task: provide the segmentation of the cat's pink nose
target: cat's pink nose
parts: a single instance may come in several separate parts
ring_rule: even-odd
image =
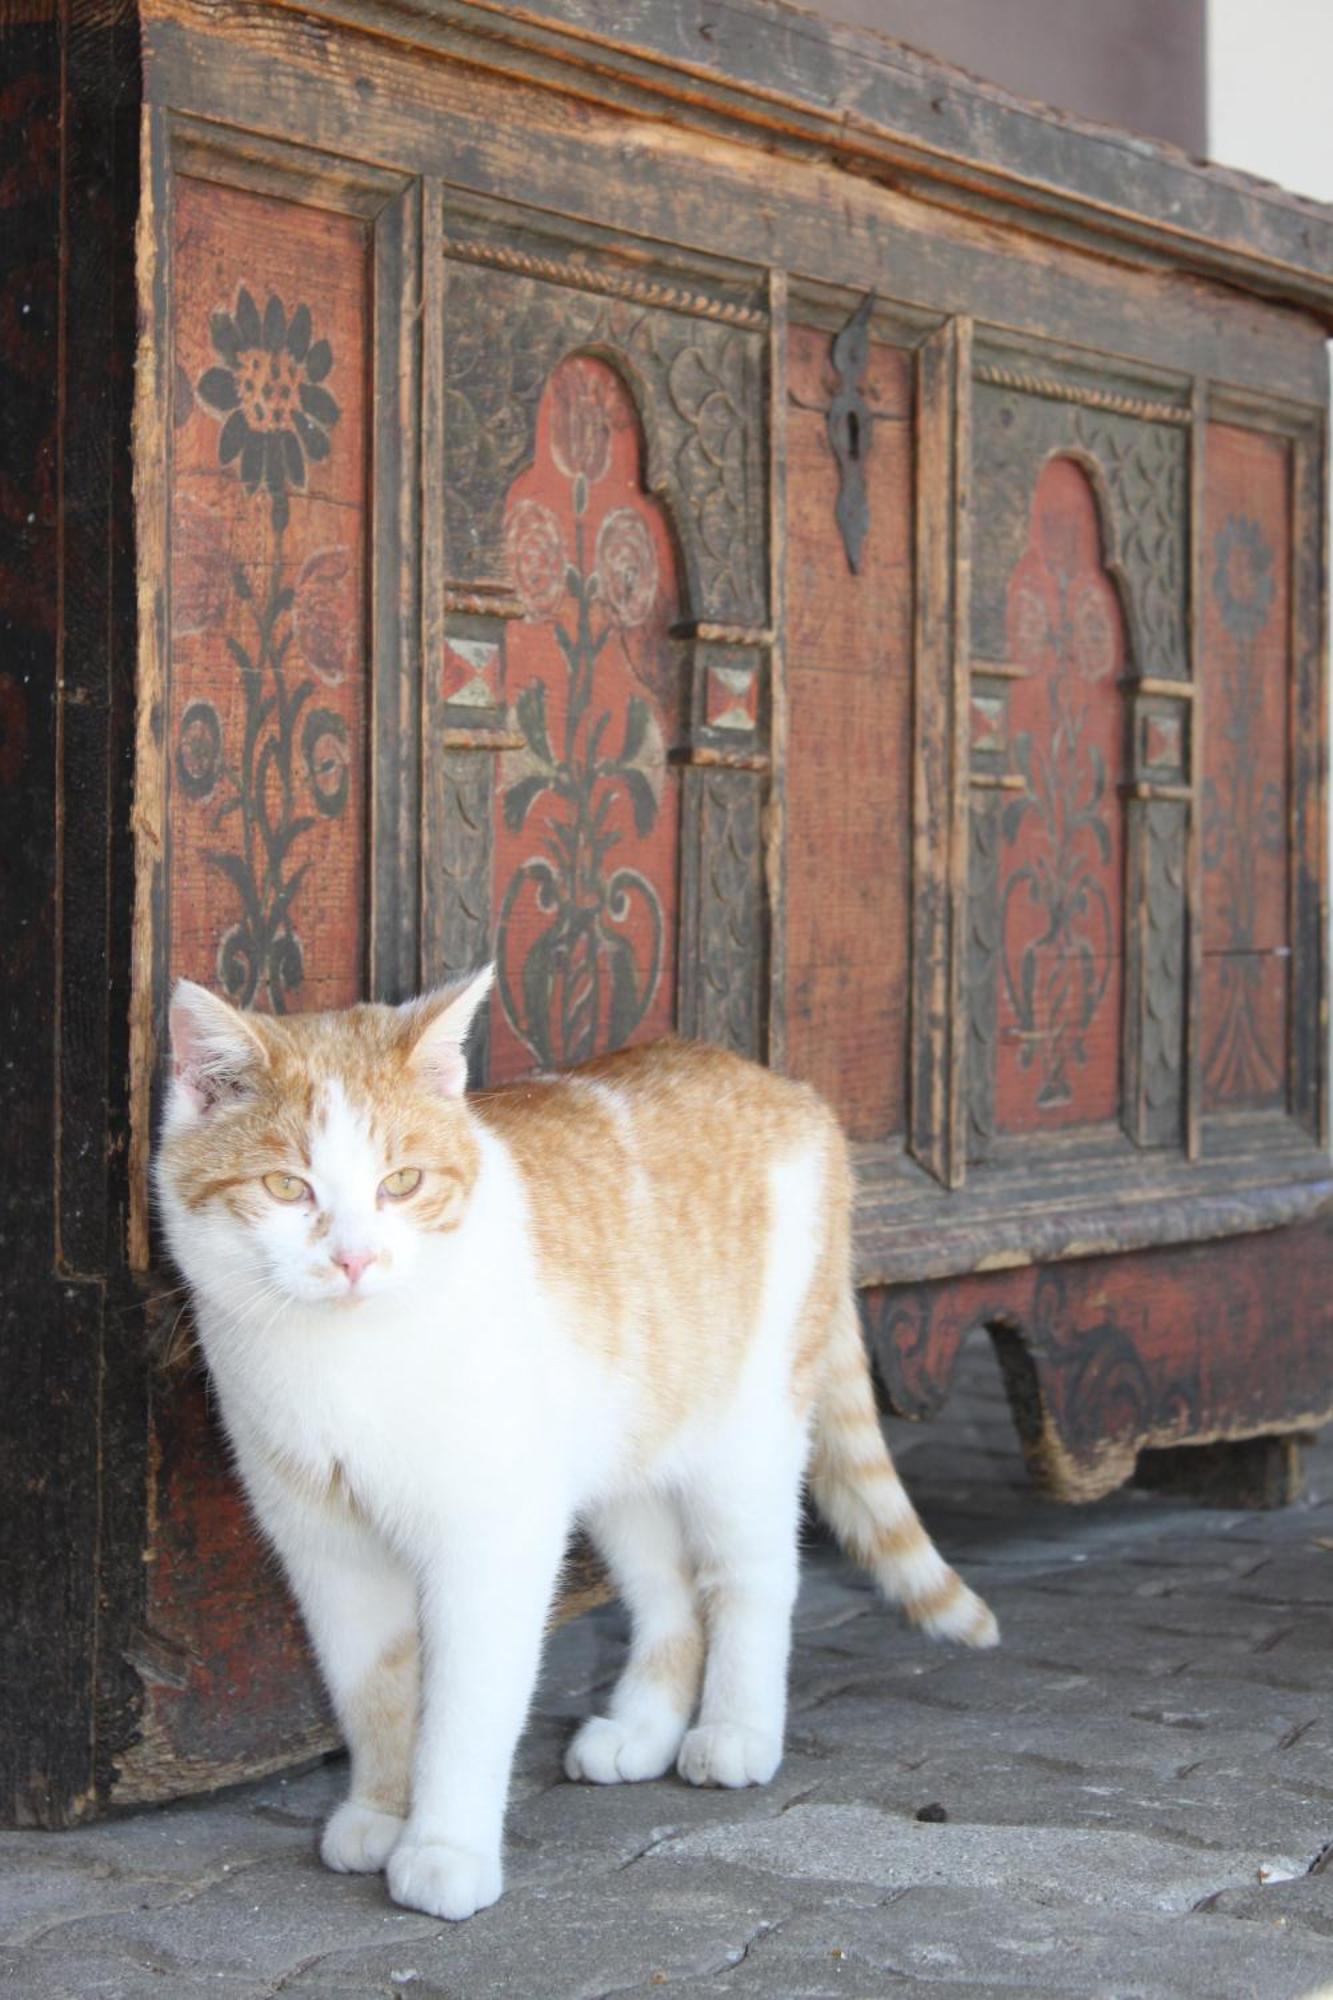
[[[350,1287],[354,1287],[365,1270],[376,1261],[375,1253],[368,1251],[340,1251],[333,1256],[332,1262],[345,1273]]]

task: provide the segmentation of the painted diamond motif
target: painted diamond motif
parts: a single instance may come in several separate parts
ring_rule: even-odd
[[[1180,768],[1182,760],[1182,739],[1181,718],[1177,715],[1150,712],[1141,719],[1141,753],[1144,766],[1154,772],[1174,771]]]
[[[706,724],[712,729],[750,732],[756,727],[758,679],[753,666],[739,667],[709,666],[707,681]]]
[[[469,707],[495,707],[500,703],[501,649],[499,641],[452,637],[444,642],[443,697],[448,704]]]

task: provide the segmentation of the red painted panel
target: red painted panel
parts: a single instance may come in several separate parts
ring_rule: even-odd
[[[1203,671],[1204,839],[1204,984],[1203,1049],[1206,1107],[1279,1107],[1285,1100],[1289,966],[1288,850],[1290,645],[1288,624],[1290,544],[1289,447],[1282,439],[1215,424],[1208,434],[1204,584],[1205,644]]]
[[[147,1564],[147,1617],[133,1656],[144,1688],[138,1740],[123,1759],[114,1795],[117,1803],[143,1802],[216,1786],[293,1762],[337,1740],[300,1621],[275,1562],[262,1543],[227,1463],[225,1448],[214,1427],[202,1382],[197,1378],[177,1385],[154,1408]]]
[[[245,1003],[282,1011],[342,1004],[361,996],[365,877],[364,742],[367,662],[365,563],[369,274],[363,225],[351,218],[185,179],[177,187],[173,258],[175,349],[170,547],[171,589],[169,858],[171,966]]]
[[[527,616],[507,628],[507,675],[513,720],[525,743],[502,758],[494,856],[494,907],[499,979],[492,1007],[491,1077],[499,1081],[539,1064],[564,1064],[669,1030],[674,1016],[680,780],[665,754],[681,728],[682,659],[669,634],[680,604],[675,552],[663,510],[643,489],[643,437],[629,391],[610,365],[575,355],[555,369],[539,410],[534,463],[513,484],[506,511],[508,558]]]
[[[901,1131],[905,1123],[910,905],[911,765],[911,359],[892,348],[872,343],[862,392],[875,417],[864,467],[870,521],[858,575],[851,574],[835,517],[839,481],[823,415],[835,386],[827,330],[794,326],[789,340],[787,890],[787,1058],[789,1070],[816,1085],[836,1107],[854,1138],[877,1139]]]
[[[1028,545],[1011,578],[1007,615],[1009,659],[1025,671],[1012,687],[1010,721],[1014,763],[1026,784],[1003,811],[998,920],[1001,956],[996,1081],[996,1129],[1017,1133],[1107,1121],[1119,1112],[1123,964],[1123,699],[1119,684],[1125,656],[1124,620],[1118,596],[1104,568],[1095,499],[1086,473],[1070,459],[1054,459],[1042,471],[1032,500]]]

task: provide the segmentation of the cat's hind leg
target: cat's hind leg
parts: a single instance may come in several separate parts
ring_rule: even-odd
[[[697,1701],[703,1658],[703,1637],[693,1572],[676,1506],[666,1496],[637,1496],[600,1510],[588,1524],[630,1615],[632,1630],[628,1662],[611,1696],[607,1715],[590,1718],[578,1731],[566,1753],[565,1766],[569,1778],[605,1784],[659,1778],[673,1765]]]
[[[829,1203],[829,1157],[810,1148],[771,1167],[761,1300],[741,1377],[685,1487],[685,1518],[708,1634],[700,1716],[682,1742],[677,1769],[688,1782],[736,1787],[769,1781],[782,1759],[792,1615],[798,1580],[798,1532],[802,1478],[808,1450],[808,1399],[797,1391],[795,1376],[803,1327],[820,1303],[812,1289],[821,1255],[821,1217]]]
[[[748,1432],[736,1425],[733,1436],[690,1489],[688,1518],[707,1630],[707,1652],[699,1719],[683,1738],[678,1761],[679,1774],[692,1784],[736,1787],[769,1782],[782,1758],[792,1614],[797,1587],[800,1486],[806,1451],[806,1431],[787,1406],[770,1414],[754,1410]]]

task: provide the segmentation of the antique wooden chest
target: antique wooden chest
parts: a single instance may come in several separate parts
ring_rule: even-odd
[[[5,656],[0,662],[0,810],[6,871],[4,1504],[11,1672],[0,1813],[46,1825],[275,1768],[332,1741],[292,1614],[247,1528],[197,1376],[160,1358],[180,1302],[160,1268],[147,1183],[169,981],[182,972],[275,1011],[405,995],[495,955],[500,977],[474,1068],[495,1079],[678,1027],[813,1079],[847,1120],[863,1176],[857,1252],[870,1342],[892,1408],[929,1416],[970,1332],[995,1338],[1034,1475],[1060,1497],[1094,1499],[1142,1468],[1282,1498],[1301,1430],[1333,1414],[1325,951],[1325,329],[1333,318],[1333,216],[1128,137],[1059,120],[895,48],[757,0],[301,0],[126,0],[100,8],[19,7],[5,25]]]

